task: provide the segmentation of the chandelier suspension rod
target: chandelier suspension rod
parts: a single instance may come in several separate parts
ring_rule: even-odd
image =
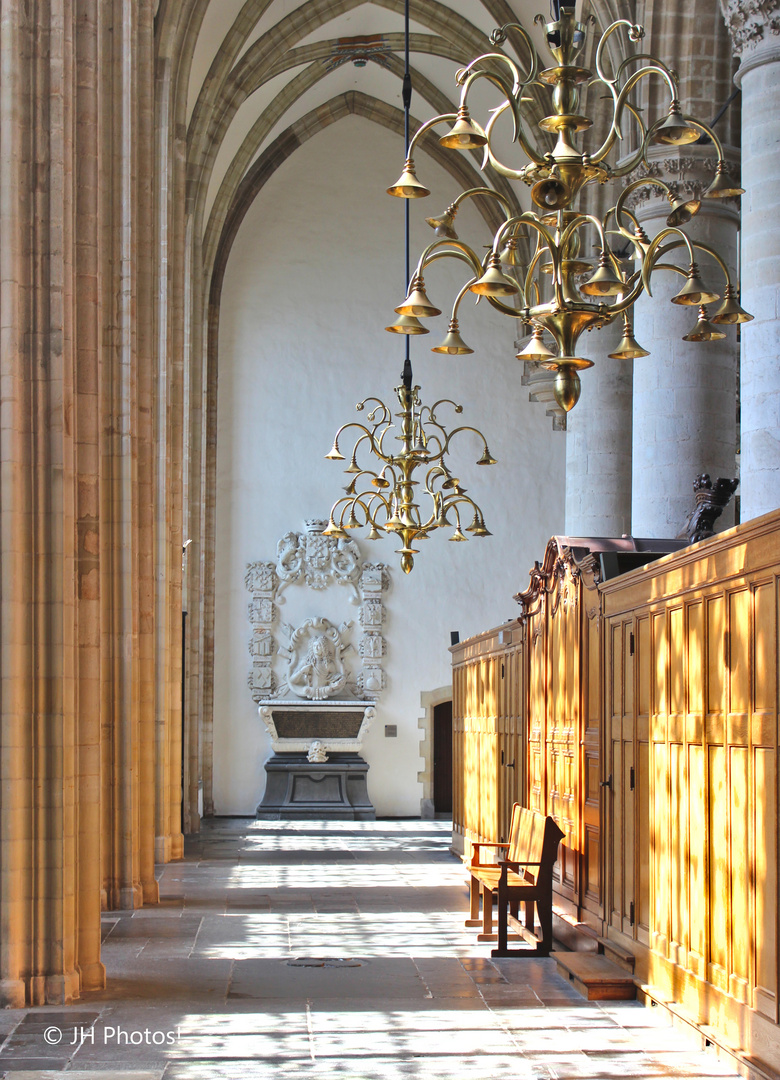
[[[410,109],[412,93],[409,52],[410,48],[409,0],[405,0],[404,13],[404,71],[402,91],[402,98],[404,109],[404,132],[405,154],[408,157],[410,137]],[[405,199],[405,271],[404,288],[408,286],[410,270],[410,201]],[[405,358],[402,379],[403,384],[410,390],[412,385],[412,371],[410,355],[410,336],[405,334]]]

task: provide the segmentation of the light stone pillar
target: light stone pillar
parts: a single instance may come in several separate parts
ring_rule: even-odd
[[[742,61],[734,81],[742,90],[742,187],[742,276],[741,305],[755,317],[753,322],[742,325],[741,387],[741,520],[755,518],[780,506],[780,288],[780,0],[766,0],[759,6],[747,0],[720,0],[735,52]]]
[[[674,272],[657,270],[651,279],[652,297],[643,296],[635,305],[634,336],[651,355],[634,361],[632,535],[671,539],[679,533],[694,505],[693,482],[698,474],[709,473],[712,478],[737,476],[737,428],[736,423],[737,349],[735,327],[723,326],[726,338],[709,342],[687,342],[681,339],[697,324],[698,307],[669,303],[686,280]],[[710,245],[722,255],[732,276],[736,274],[738,214],[733,201],[703,200],[700,212],[683,229],[690,238]],[[690,181],[699,170],[696,151],[687,146],[679,155],[669,147],[661,168],[668,181],[682,177],[682,189],[689,194],[706,186],[712,174]],[[669,203],[655,198],[634,210],[651,238],[665,226]],[[702,278],[722,296],[725,283],[721,269],[708,255],[696,252]],[[684,247],[672,253],[674,263],[687,269],[689,258]],[[733,506],[728,507],[721,520],[724,526],[733,523]]]
[[[583,355],[594,361],[594,367],[582,373],[582,393],[577,406],[567,415],[566,450],[566,509],[565,526],[568,536],[619,536],[630,531],[631,491],[632,418],[631,405],[633,361],[610,359],[608,353],[614,351],[622,337],[623,319],[619,318],[599,332],[583,335],[579,342]]]

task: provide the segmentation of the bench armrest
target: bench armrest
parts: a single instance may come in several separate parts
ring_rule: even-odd
[[[479,867],[485,865],[495,865],[493,864],[482,864],[479,859],[479,852],[481,848],[509,849],[509,843],[487,842],[473,842],[472,845],[473,852],[471,861],[468,866]]]
[[[519,875],[520,868],[537,867],[541,866],[541,862],[534,862],[516,861],[507,859],[499,860],[498,865],[501,871],[500,882],[501,886],[506,886],[508,879],[508,871],[511,870]]]

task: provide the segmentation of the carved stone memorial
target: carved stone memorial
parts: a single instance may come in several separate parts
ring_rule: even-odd
[[[278,542],[276,562],[250,562],[245,581],[250,594],[249,616],[252,627],[249,684],[260,717],[271,738],[273,754],[265,764],[266,790],[256,812],[261,819],[328,819],[373,820],[376,816],[367,791],[368,765],[360,754],[361,745],[375,714],[374,704],[385,684],[383,661],[385,653],[383,596],[390,582],[386,565],[365,563],[355,541],[324,536],[322,520],[306,521],[304,533],[288,533]],[[343,591],[345,603],[358,607],[358,617],[335,623],[314,610],[317,594],[328,590]],[[279,613],[290,585],[305,589],[310,615],[295,626],[281,619]]]

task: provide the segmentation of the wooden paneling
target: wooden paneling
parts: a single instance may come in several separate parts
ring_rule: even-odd
[[[486,632],[453,648],[453,827],[466,846],[473,840],[499,841],[507,836],[513,802],[523,802],[522,784],[525,773],[525,654],[523,629],[515,623]]]
[[[778,780],[778,615],[780,592],[780,513],[745,526],[600,586],[605,616],[604,684],[607,688],[605,733],[613,779],[608,818],[608,935],[634,949],[639,975],[688,1008],[703,1023],[710,1023],[763,1058],[780,1065],[778,1018],[777,848]],[[634,922],[626,919],[632,898]]]

